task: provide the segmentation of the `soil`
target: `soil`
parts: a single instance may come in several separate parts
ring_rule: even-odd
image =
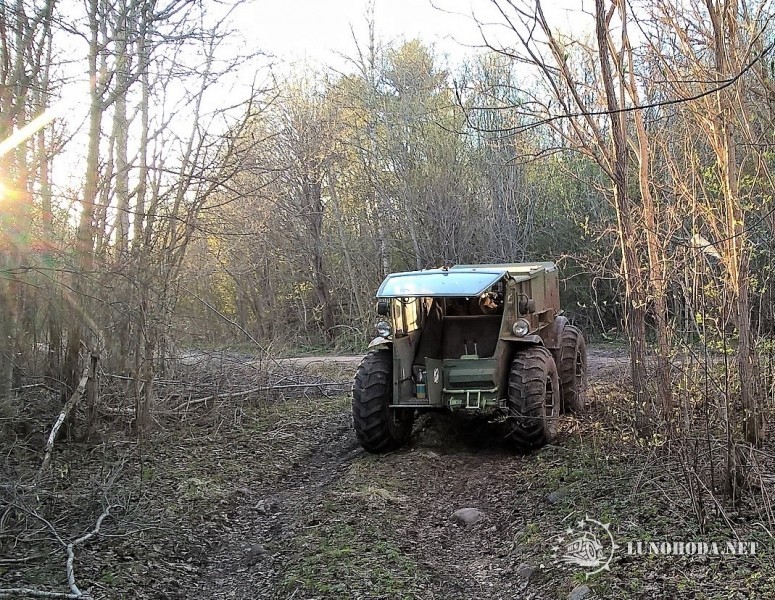
[[[683,467],[657,447],[637,446],[627,405],[627,356],[618,349],[589,349],[591,413],[581,418],[563,416],[558,442],[531,454],[516,454],[493,434],[493,426],[480,418],[457,418],[437,412],[419,418],[409,447],[386,455],[368,455],[358,445],[352,429],[348,396],[309,396],[216,405],[183,423],[166,423],[140,447],[117,433],[97,451],[71,450],[57,457],[57,465],[68,465],[67,482],[56,493],[64,494],[87,481],[105,490],[106,473],[125,470],[88,508],[72,509],[72,520],[61,523],[60,536],[71,539],[91,527],[107,497],[122,507],[103,524],[105,532],[76,551],[76,577],[94,598],[332,599],[337,598],[542,599],[575,597],[630,598],[746,598],[775,596],[771,540],[761,514],[753,506],[724,509],[723,517],[710,515],[717,508],[707,503],[700,520],[683,488]],[[557,562],[562,534],[583,520],[607,525],[618,546],[608,568],[587,578],[587,568]],[[759,542],[757,555],[736,557],[638,556],[622,550],[638,540],[685,539],[724,539],[732,537]],[[0,587],[27,585],[41,589],[66,590],[63,550],[54,543],[44,547],[45,557],[21,566],[0,567]],[[322,373],[326,381],[349,380],[361,357],[309,357],[279,361],[287,369]],[[482,518],[468,526],[452,515],[462,508],[477,508]],[[39,544],[17,544],[13,551],[30,555]],[[131,468],[143,456],[140,469]]]
[[[492,437],[492,426],[477,419],[459,420],[443,414],[426,415],[417,423],[410,449],[383,456],[372,456],[362,452],[353,435],[349,407],[331,413],[312,435],[316,441],[304,459],[276,485],[256,491],[257,508],[246,513],[246,530],[226,544],[207,566],[195,590],[203,596],[225,598],[311,598],[315,597],[394,598],[534,598],[555,597],[518,576],[518,537],[529,521],[519,515],[533,486],[523,480],[522,465],[532,457],[515,456],[513,450]],[[591,377],[625,378],[626,358],[617,350],[590,349],[588,369]],[[355,369],[362,356],[310,356],[283,360],[294,367],[335,364]],[[471,527],[462,527],[451,518],[454,511],[472,505],[482,510],[485,519]],[[384,591],[373,591],[372,578],[382,585],[394,578]],[[379,564],[377,575],[368,572]],[[328,548],[331,541],[343,546]]]

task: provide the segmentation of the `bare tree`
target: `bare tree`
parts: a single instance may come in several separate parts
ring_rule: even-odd
[[[562,120],[555,120],[549,102],[534,96],[528,104],[532,115],[552,126],[557,134],[570,141],[577,150],[593,158],[610,182],[610,199],[616,214],[622,276],[625,290],[624,312],[630,357],[637,425],[642,435],[651,435],[653,422],[653,407],[646,389],[646,328],[647,294],[642,268],[645,261],[633,203],[628,185],[630,160],[627,144],[627,115],[624,92],[627,81],[624,68],[625,48],[613,43],[612,20],[622,3],[614,3],[607,9],[603,0],[596,0],[594,13],[595,47],[575,42],[572,48],[552,27],[545,16],[540,0],[533,5],[492,0],[521,47],[516,51],[490,46],[492,50],[531,65],[540,76],[552,105],[559,107]],[[581,48],[584,69],[575,69],[572,60],[576,48]],[[623,10],[618,13],[621,20],[627,21]],[[589,73],[598,73],[599,79],[593,78]],[[601,104],[606,108],[602,113],[597,107]]]
[[[30,136],[21,133],[46,107],[46,94],[50,92],[46,65],[55,5],[54,1],[26,3],[22,0],[0,5],[0,123],[0,142],[8,146],[0,152],[0,178],[3,188],[0,198],[0,208],[4,218],[0,222],[0,309],[3,315],[0,326],[0,399],[10,397],[18,366],[17,362],[22,347],[27,341],[20,338],[22,334],[19,324],[25,270],[20,268],[30,257],[30,234],[33,210],[32,192],[33,188],[31,157],[34,153]]]

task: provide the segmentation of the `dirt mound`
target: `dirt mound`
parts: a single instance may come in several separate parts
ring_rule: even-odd
[[[412,448],[423,448],[432,450],[440,454],[514,454],[514,449],[507,439],[507,431],[502,422],[475,414],[463,415],[456,415],[445,412],[434,412],[421,415],[415,424],[410,444]]]

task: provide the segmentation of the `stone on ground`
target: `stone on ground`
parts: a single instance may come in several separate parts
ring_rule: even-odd
[[[577,586],[572,590],[568,596],[568,600],[582,600],[587,599],[592,597],[592,591],[590,587],[584,584]]]
[[[460,509],[454,512],[452,516],[452,519],[464,525],[471,525],[480,521],[485,515],[478,509],[469,507]]]

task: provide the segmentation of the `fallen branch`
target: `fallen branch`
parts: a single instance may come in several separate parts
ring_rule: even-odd
[[[135,413],[135,409],[127,407],[126,408],[110,407],[103,407],[98,408],[100,412],[106,415],[129,416],[133,416]]]
[[[113,505],[108,505],[97,519],[93,529],[69,543],[65,543],[50,521],[42,517],[35,512],[25,511],[44,523],[60,543],[65,546],[67,556],[66,567],[66,574],[70,592],[54,592],[29,588],[0,588],[0,598],[17,598],[21,596],[45,598],[59,598],[77,600],[88,600],[92,597],[87,593],[82,592],[78,587],[75,580],[74,566],[75,556],[75,547],[87,541],[98,534],[105,518],[109,516]]]
[[[33,561],[46,556],[46,554],[40,554],[21,558],[0,558],[0,564],[21,564]]]
[[[214,394],[206,397],[190,400],[183,403],[172,409],[174,411],[185,409],[216,399],[221,399],[234,398],[246,396],[254,393],[290,389],[310,388],[319,387],[317,388],[352,385],[350,381],[346,382],[299,383],[295,384],[273,385],[254,388],[243,391],[224,394]]]
[[[110,378],[115,379],[134,382],[138,378],[131,376],[125,376],[116,374],[106,373],[100,373],[101,377],[106,377]],[[154,379],[154,384],[173,385],[179,383],[179,381],[164,379]]]
[[[37,476],[40,477],[50,464],[54,443],[60,428],[83,394],[90,376],[90,368],[86,367],[83,372],[78,387],[65,404],[53,426],[47,442],[43,461]]]
[[[0,598],[17,598],[21,596],[47,598],[58,598],[78,600],[83,600],[87,597],[82,594],[77,595],[73,593],[57,592],[52,592],[37,590],[29,588],[0,588]]]
[[[53,393],[58,393],[58,391],[52,387],[42,382],[36,383],[28,384],[17,387],[11,389],[12,392],[17,392],[32,389],[38,388],[42,388],[47,390]]]
[[[332,382],[310,383],[289,384],[268,386],[262,389],[262,391],[266,391],[288,389],[298,388],[319,387],[348,386],[352,384],[351,380],[341,382]]]
[[[84,598],[83,594],[76,585],[74,571],[74,562],[75,556],[74,549],[76,545],[81,544],[98,534],[103,521],[110,513],[112,505],[109,505],[97,519],[94,529],[66,545],[67,557],[66,568],[68,581],[72,594],[76,594],[78,598]]]

